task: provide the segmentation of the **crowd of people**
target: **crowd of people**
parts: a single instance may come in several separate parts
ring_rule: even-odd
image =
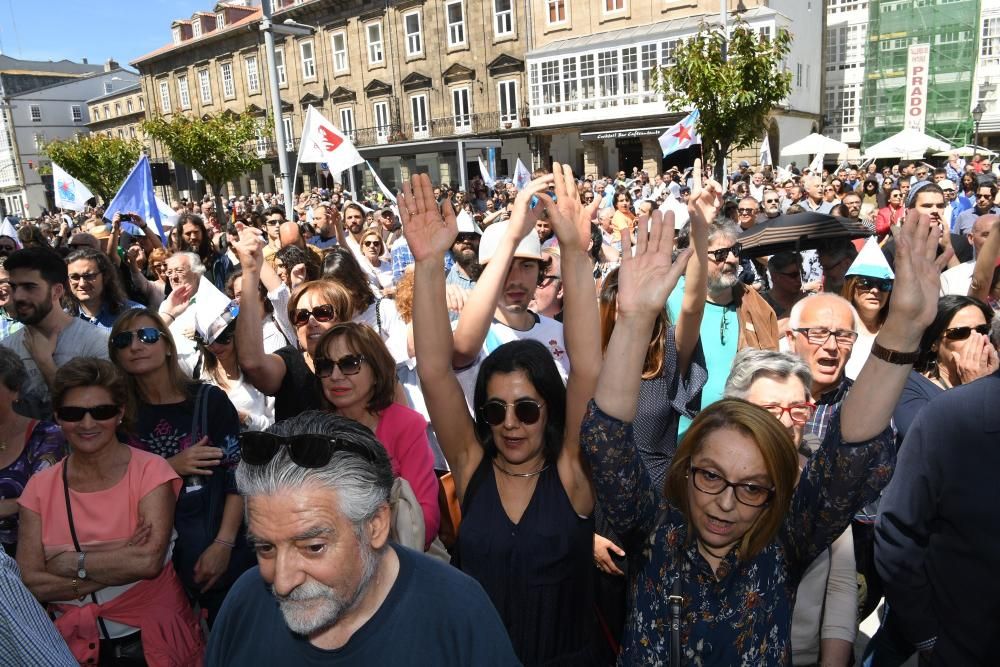
[[[30,665],[432,664],[437,665],[852,665],[860,622],[878,608],[881,625],[860,659],[868,665],[984,665],[1000,654],[992,565],[1000,547],[990,528],[1000,400],[1000,207],[996,174],[987,159],[950,156],[940,168],[916,161],[813,172],[741,164],[719,184],[697,159],[691,169],[578,176],[558,162],[519,188],[508,180],[456,189],[414,174],[393,202],[378,194],[356,197],[339,186],[302,193],[287,210],[277,196],[257,195],[175,202],[163,236],[137,214],[59,213],[0,226],[0,595],[0,664]],[[746,239],[772,220],[810,212],[842,217],[862,232],[757,256]]]

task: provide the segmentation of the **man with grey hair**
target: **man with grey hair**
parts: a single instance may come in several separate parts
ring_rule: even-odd
[[[266,432],[245,433],[241,438],[242,459],[236,474],[237,487],[245,497],[249,539],[256,549],[259,566],[246,572],[231,589],[212,630],[205,665],[289,664],[370,665],[416,664],[437,665],[512,665],[519,664],[496,610],[479,584],[464,574],[429,557],[389,542],[391,515],[389,497],[394,478],[389,457],[370,431],[353,421],[321,411],[309,411],[273,426]]]

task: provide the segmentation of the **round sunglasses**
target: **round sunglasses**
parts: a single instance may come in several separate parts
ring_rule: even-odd
[[[358,444],[329,436],[317,434],[304,434],[284,437],[269,433],[256,431],[241,433],[239,437],[241,459],[243,463],[257,466],[266,465],[284,448],[292,462],[303,468],[319,468],[328,464],[335,452],[347,452],[361,457],[370,462],[376,461],[374,452]]]
[[[513,406],[515,416],[522,424],[529,425],[538,422],[541,417],[542,404],[532,399],[519,399],[510,404],[498,399],[493,399],[483,404],[480,408],[480,413],[485,422],[491,426],[499,426],[505,422],[508,409]]]
[[[133,331],[123,331],[111,337],[110,342],[117,349],[125,349],[131,345],[134,337],[144,344],[149,345],[155,344],[165,333],[154,327],[144,327]]]
[[[79,406],[63,406],[56,409],[55,414],[59,420],[67,422],[81,422],[87,414],[90,414],[94,420],[99,421],[109,420],[117,417],[120,411],[119,406],[107,404],[89,407]]]
[[[331,376],[335,368],[339,368],[342,374],[346,376],[358,374],[365,359],[364,355],[354,354],[350,354],[335,360],[321,357],[314,360],[315,373],[318,378],[326,378]]]
[[[306,309],[298,309],[293,312],[292,323],[297,327],[307,324],[311,316],[321,323],[329,322],[333,320],[335,315],[334,308],[331,304],[325,304],[314,307],[312,310]]]

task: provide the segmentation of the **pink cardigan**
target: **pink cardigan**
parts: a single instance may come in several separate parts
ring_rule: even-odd
[[[427,436],[427,423],[421,414],[403,405],[393,403],[381,413],[374,435],[384,446],[392,463],[394,473],[409,483],[423,511],[425,526],[425,549],[437,535],[440,523],[440,509],[438,503],[438,481],[433,468],[433,456]]]

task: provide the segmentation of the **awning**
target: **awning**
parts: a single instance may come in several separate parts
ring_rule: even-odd
[[[580,132],[580,140],[599,140],[651,136],[658,136],[662,134],[667,130],[669,126],[655,126],[657,127],[637,128],[633,128],[614,130],[608,130],[592,132]]]

